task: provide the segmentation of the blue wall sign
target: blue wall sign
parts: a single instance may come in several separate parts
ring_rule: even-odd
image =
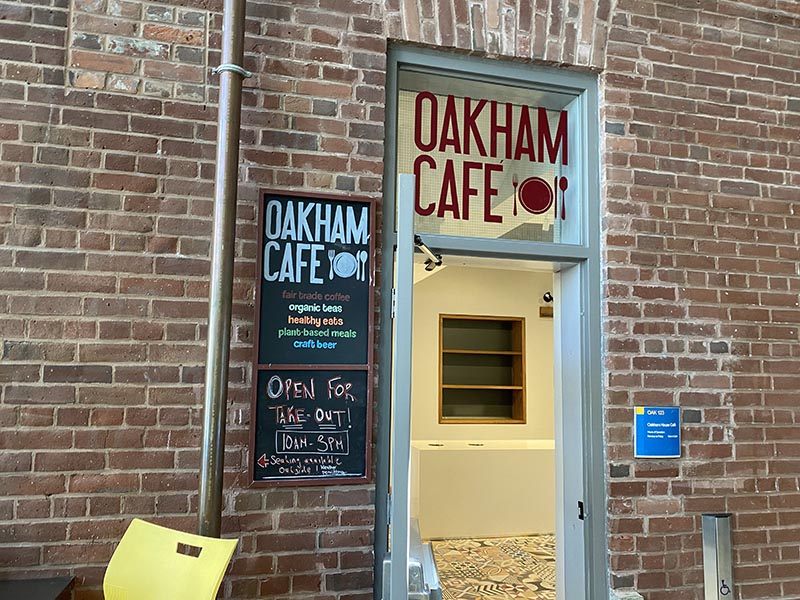
[[[639,458],[677,458],[681,456],[680,433],[680,407],[635,407],[634,446],[634,457]]]

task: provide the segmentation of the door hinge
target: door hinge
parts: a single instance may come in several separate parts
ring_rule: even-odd
[[[391,318],[394,319],[396,314],[397,295],[396,291],[397,292],[396,288],[392,288],[391,295]]]
[[[387,524],[391,524],[392,508],[392,497],[391,493],[386,493],[386,508],[387,520]]]
[[[578,519],[581,520],[585,520],[586,516],[585,509],[583,501],[579,501],[577,502],[578,506]]]

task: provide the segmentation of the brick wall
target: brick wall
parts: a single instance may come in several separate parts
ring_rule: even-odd
[[[71,572],[78,577],[76,599],[99,599],[103,570],[130,518],[136,516],[192,531],[196,526],[197,494],[214,146],[216,137],[216,78],[208,69],[219,62],[220,3],[203,1],[56,0],[49,2],[0,2],[0,318],[0,472],[0,577]],[[379,5],[324,2],[249,3],[246,67],[256,73],[244,92],[240,205],[238,213],[227,446],[224,532],[242,540],[223,588],[225,597],[372,598],[373,486],[247,490],[247,461],[256,233],[255,202],[260,185],[379,195],[381,187],[385,40]]]
[[[649,599],[702,599],[701,512],[733,512],[737,598],[787,598],[800,596],[800,446],[795,442],[800,421],[800,307],[798,186],[800,172],[800,6],[794,2],[647,2],[620,0],[609,33],[605,80],[606,123],[606,309],[605,327],[611,563],[615,587],[633,586]],[[677,404],[683,408],[683,459],[668,461],[632,460],[630,409],[632,405]]]
[[[606,388],[611,566],[613,587],[635,587],[650,599],[700,599],[699,513],[710,510],[734,511],[739,591],[744,599],[800,596],[796,574],[800,568],[800,447],[792,442],[797,416],[799,338],[797,185],[800,181],[800,12],[795,0],[669,0],[367,1],[305,0],[249,3],[245,67],[257,73],[246,85],[244,98],[224,529],[242,539],[224,588],[225,597],[371,598],[373,487],[248,490],[246,476],[257,190],[261,186],[381,195],[386,37],[494,55],[603,69]],[[76,599],[97,599],[105,563],[131,515],[192,530],[195,525],[199,429],[216,109],[215,103],[220,20],[218,0],[129,1],[119,0],[27,0],[0,3],[0,472],[0,578],[23,571],[75,573],[80,579]],[[632,460],[630,421],[633,404],[676,404],[684,407],[684,459],[661,462]]]
[[[465,0],[395,0],[387,3],[388,34],[390,38],[435,46],[449,47],[500,57],[513,57],[525,60],[535,59],[542,62],[600,69],[604,66],[609,23],[617,0],[590,0],[576,1],[554,0],[521,0],[502,2],[498,0],[469,1]]]
[[[72,0],[70,6],[66,85],[80,88],[105,90],[165,98],[169,97],[197,101],[206,100],[208,67],[208,52],[210,12],[189,7],[176,7],[163,4],[124,0]]]

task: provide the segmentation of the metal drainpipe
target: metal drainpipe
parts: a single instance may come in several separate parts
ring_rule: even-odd
[[[211,537],[220,537],[221,522],[228,374],[230,343],[233,272],[240,131],[242,78],[249,75],[242,69],[246,0],[224,0],[221,65],[217,70],[220,76],[213,230],[211,244],[211,265],[205,381],[202,449],[199,490],[198,534]]]

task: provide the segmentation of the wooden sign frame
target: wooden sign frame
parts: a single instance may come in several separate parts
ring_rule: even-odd
[[[374,350],[374,338],[375,242],[376,204],[373,199],[358,196],[262,189],[259,193],[259,201],[256,212],[258,237],[258,251],[256,276],[252,365],[252,383],[248,467],[251,487],[295,486],[304,485],[341,485],[371,483],[372,479],[373,390],[374,370],[373,366]],[[266,364],[259,363],[262,318],[261,311],[263,278],[265,209],[266,199],[270,196],[278,196],[282,198],[326,202],[361,203],[367,206],[369,213],[369,266],[367,274],[367,335],[363,342],[366,346],[366,364],[327,363],[321,364],[312,362],[285,364],[272,363]],[[307,477],[300,476],[274,477],[267,479],[255,479],[256,462],[260,457],[255,456],[258,416],[257,411],[259,390],[258,386],[259,372],[268,371],[293,371],[310,374],[327,371],[366,371],[366,399],[364,433],[364,449],[357,449],[364,454],[364,474],[356,476],[336,476],[322,475]]]

